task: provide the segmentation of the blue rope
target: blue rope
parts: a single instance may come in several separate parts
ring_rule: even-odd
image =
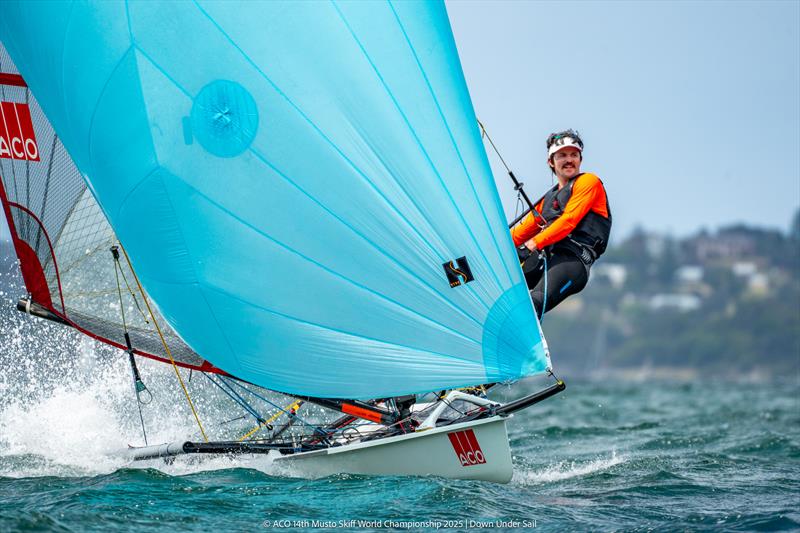
[[[233,381],[233,383],[245,391],[251,394],[257,398],[263,401],[286,414],[290,417],[294,417],[295,418],[304,424],[312,428],[317,432],[323,434],[327,434],[322,429],[315,425],[305,420],[301,417],[295,413],[291,413],[278,405],[274,403],[262,396],[249,389],[237,381]]]
[[[204,376],[226,394],[230,398],[241,407],[244,409],[256,419],[258,423],[262,423],[265,419],[259,415],[257,411],[253,408],[239,395],[231,389],[231,393],[227,390],[215,380],[205,373],[203,373]]]
[[[547,256],[546,252],[542,252],[543,259],[544,263],[544,288],[543,286],[544,292],[543,303],[541,312],[539,318],[540,323],[543,323],[543,316],[546,309],[548,285],[548,279]]]

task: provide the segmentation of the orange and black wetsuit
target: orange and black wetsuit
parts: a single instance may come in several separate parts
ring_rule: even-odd
[[[533,237],[538,249],[547,252],[547,291],[545,312],[552,309],[567,297],[582,290],[586,285],[590,265],[605,251],[609,237],[612,219],[605,189],[599,177],[590,173],[582,173],[571,180],[564,187],[554,186],[535,207],[541,217],[531,213],[511,230],[514,243],[518,247]],[[544,287],[543,264],[539,264],[535,255],[526,260],[523,268],[537,313],[541,316],[545,298]]]

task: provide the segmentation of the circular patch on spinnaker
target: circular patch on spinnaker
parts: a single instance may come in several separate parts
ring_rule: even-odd
[[[191,111],[191,125],[193,135],[207,151],[219,157],[234,157],[245,151],[254,140],[259,124],[258,110],[255,101],[248,91],[238,83],[226,80],[216,80],[206,85],[195,98]]]
[[[544,371],[548,365],[527,287],[523,282],[509,289],[499,297],[490,310],[484,323],[482,344],[484,364],[489,381],[502,381],[514,379]]]

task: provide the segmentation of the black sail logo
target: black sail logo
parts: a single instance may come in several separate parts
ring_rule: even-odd
[[[473,276],[466,257],[460,257],[454,261],[444,262],[443,266],[446,276],[451,287],[456,287],[474,280]]]

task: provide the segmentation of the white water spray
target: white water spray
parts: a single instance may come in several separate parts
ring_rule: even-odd
[[[547,467],[542,470],[524,469],[516,469],[512,480],[512,484],[521,485],[530,485],[556,482],[572,478],[586,476],[598,472],[606,470],[627,461],[626,457],[617,455],[615,450],[610,457],[597,459],[583,462],[579,461],[563,461]]]
[[[172,475],[182,475],[200,471],[242,467],[253,468],[272,474],[272,457],[248,458],[191,458],[167,464],[162,460],[132,463],[125,455],[126,448],[144,444],[128,359],[124,352],[98,343],[70,329],[12,311],[13,304],[6,293],[0,301],[0,476],[19,478],[43,476],[71,477],[109,474],[121,468],[154,468]],[[199,440],[199,432],[170,366],[137,357],[139,369],[153,396],[153,402],[142,407],[149,445],[181,440]],[[217,438],[231,438],[253,423],[245,418],[231,428],[218,422],[241,413],[195,372],[193,382],[187,379],[188,372],[182,372],[209,432]]]

